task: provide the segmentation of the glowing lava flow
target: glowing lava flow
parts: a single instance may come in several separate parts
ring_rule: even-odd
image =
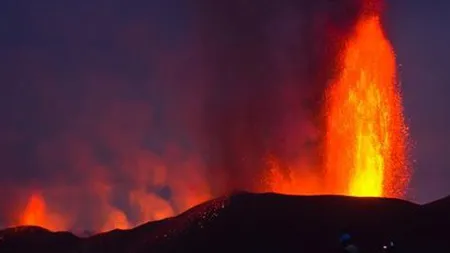
[[[372,13],[361,16],[353,35],[347,42],[341,56],[341,67],[340,75],[327,91],[327,113],[326,152],[325,163],[328,192],[356,196],[393,196],[398,197],[402,195],[407,182],[406,145],[407,132],[403,117],[401,100],[396,81],[396,63],[393,48],[385,36],[382,29],[379,16]]]

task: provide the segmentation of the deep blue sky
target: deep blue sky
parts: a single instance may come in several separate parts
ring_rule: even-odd
[[[2,0],[0,4],[0,119],[0,137],[1,195],[14,198],[17,186],[44,188],[50,180],[61,180],[69,190],[71,185],[78,187],[94,176],[90,168],[98,162],[117,171],[109,180],[126,189],[134,187],[140,176],[125,175],[120,167],[135,166],[126,163],[140,158],[133,157],[144,147],[154,152],[143,156],[149,164],[156,161],[171,153],[169,167],[178,168],[188,162],[198,163],[200,168],[205,165],[185,153],[204,150],[192,148],[192,140],[199,140],[202,134],[197,121],[201,108],[231,105],[237,88],[242,94],[237,101],[251,100],[252,90],[241,89],[246,81],[270,71],[270,65],[249,66],[253,62],[239,61],[240,53],[245,58],[259,57],[258,52],[271,43],[280,47],[303,48],[289,43],[289,38],[302,23],[289,24],[289,20],[295,20],[295,12],[284,11],[272,32],[279,34],[268,39],[269,44],[257,43],[264,32],[253,31],[234,38],[222,38],[223,34],[239,31],[233,24],[227,26],[226,14],[210,16],[214,22],[224,20],[223,31],[211,33],[214,38],[190,36],[190,32],[198,28],[208,32],[208,24],[199,24],[208,20],[208,13],[192,15],[193,9],[183,1],[105,1],[97,0],[60,1]],[[450,57],[450,33],[446,27],[450,22],[450,3],[444,0],[389,0],[385,25],[398,57],[403,91],[404,104],[414,146],[412,153],[414,173],[408,198],[420,202],[426,202],[448,195],[450,191],[450,118],[447,112],[450,102],[446,99],[450,92],[450,73],[447,69]],[[215,90],[214,101],[203,104],[196,98],[202,96],[202,86],[210,80],[227,82],[240,66],[251,71],[246,80],[237,80],[231,93]],[[192,174],[189,169],[169,169],[175,188],[168,189],[160,186],[148,190],[165,199],[176,198],[178,189],[194,189],[176,180]],[[216,65],[222,73],[221,78],[209,76],[208,65],[196,60],[200,57],[219,57],[231,61]],[[259,103],[255,102],[252,109],[238,115],[241,119],[253,116],[254,120],[267,119],[263,114],[259,115]],[[238,47],[241,40],[253,46],[232,55],[219,49]],[[193,178],[196,190],[202,191],[203,172]],[[87,193],[79,195],[87,205],[96,201]],[[206,41],[220,41],[215,48],[202,49]],[[237,23],[250,13],[229,12],[243,15],[231,20]],[[309,128],[300,122],[301,131],[309,134]],[[264,142],[255,135],[254,147]],[[250,22],[239,28],[243,31],[254,24]],[[117,203],[127,197],[118,192]],[[247,1],[241,5],[250,10],[251,1]],[[111,150],[104,150],[94,145],[107,145]],[[251,158],[240,157],[252,167]],[[275,110],[282,108],[265,107],[260,110]],[[270,97],[271,88],[261,95]],[[173,205],[175,212],[184,206]],[[311,71],[309,64],[299,66]],[[117,156],[120,165],[111,158]],[[265,80],[259,80],[260,88]],[[262,13],[250,14],[260,17]],[[285,70],[285,74],[295,74]]]

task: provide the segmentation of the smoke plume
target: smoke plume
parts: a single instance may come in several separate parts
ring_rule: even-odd
[[[0,204],[0,225],[9,226],[23,223],[23,215],[31,196],[41,196],[45,203],[44,225],[52,229],[87,229],[104,230],[127,227],[176,214],[207,199],[239,189],[258,191],[274,190],[267,175],[269,158],[275,158],[281,175],[320,175],[321,163],[322,101],[327,82],[336,71],[333,67],[343,36],[350,31],[360,8],[360,1],[351,0],[281,1],[246,1],[242,0],[185,2],[181,1],[129,1],[125,7],[118,1],[77,1],[70,4],[48,1],[38,4],[23,0],[25,4],[7,5],[2,11],[10,22],[0,50],[2,86],[0,137],[1,164],[0,191],[4,199]]]

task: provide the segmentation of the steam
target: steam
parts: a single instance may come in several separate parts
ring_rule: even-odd
[[[176,1],[148,1],[134,11],[118,14],[119,7],[96,5],[86,14],[82,4],[68,7],[46,6],[53,10],[32,15],[27,12],[21,13],[39,33],[33,44],[26,40],[2,51],[3,98],[1,108],[2,172],[0,190],[8,205],[0,204],[0,225],[18,225],[30,194],[38,191],[45,199],[48,212],[58,214],[57,229],[86,229],[105,230],[123,228],[174,215],[210,198],[238,189],[261,191],[268,190],[264,177],[268,154],[277,157],[283,171],[294,168],[305,173],[320,173],[321,107],[323,92],[333,71],[332,67],[339,41],[334,36],[347,32],[358,9],[358,1],[280,1],[232,1],[202,1],[189,5]],[[66,13],[63,23],[57,13]]]

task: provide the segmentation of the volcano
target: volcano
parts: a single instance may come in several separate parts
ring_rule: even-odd
[[[177,215],[200,203],[239,190],[261,193],[268,192],[296,195],[343,195],[365,197],[405,197],[413,170],[410,166],[408,129],[404,119],[402,99],[394,48],[384,30],[384,4],[382,0],[310,1],[252,1],[231,0],[215,3],[204,1],[187,4],[180,1],[179,5],[187,7],[180,13],[160,16],[187,18],[182,30],[169,28],[165,23],[143,19],[131,22],[124,31],[118,28],[102,40],[108,41],[117,38],[109,52],[97,56],[97,49],[74,65],[98,59],[104,61],[105,67],[89,66],[81,70],[60,71],[50,66],[44,76],[62,76],[54,80],[42,80],[35,69],[20,74],[52,85],[48,87],[33,86],[23,90],[42,90],[30,106],[17,106],[17,100],[4,108],[24,109],[10,115],[30,115],[20,122],[14,117],[2,121],[17,123],[0,132],[9,140],[9,130],[33,125],[12,135],[23,137],[13,139],[4,149],[15,154],[3,164],[1,191],[6,198],[0,206],[0,225],[5,226],[40,226],[52,231],[91,229],[98,232],[130,228]],[[56,64],[62,51],[86,52],[81,42],[53,52]],[[79,77],[79,92],[59,89],[59,84]],[[132,66],[127,62],[135,62],[134,57],[142,54],[143,59]],[[120,66],[112,67],[109,57],[116,59]],[[149,54],[135,53],[150,48]],[[60,108],[57,112],[45,111],[51,108]],[[26,63],[20,63],[16,69],[21,70]],[[60,31],[75,31],[71,26]],[[56,100],[49,103],[47,95]],[[64,37],[66,33],[50,37]],[[113,20],[100,22],[108,25]],[[148,17],[148,13],[135,13]],[[64,76],[70,72],[77,76]],[[45,23],[41,28],[48,31]]]
[[[37,252],[118,252],[303,252],[336,252],[339,246],[338,241],[339,235],[344,232],[351,233],[359,247],[366,252],[379,252],[384,242],[392,239],[396,244],[398,249],[404,252],[450,251],[449,233],[445,228],[449,226],[450,197],[428,204],[420,205],[399,199],[327,195],[321,196],[299,196],[268,193],[258,194],[243,192],[233,195],[212,200],[199,205],[177,216],[159,221],[147,223],[129,230],[115,230],[84,238],[78,237],[68,232],[53,232],[37,227],[23,227],[9,228],[0,232],[0,252],[16,252],[20,253]]]

